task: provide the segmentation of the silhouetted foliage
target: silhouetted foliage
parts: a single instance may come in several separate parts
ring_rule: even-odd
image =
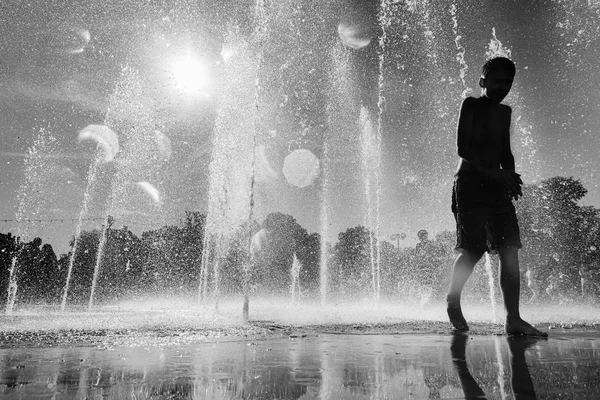
[[[363,226],[359,226],[349,229],[338,235],[338,241],[333,249],[333,255],[330,266],[332,273],[332,282],[336,291],[343,295],[352,293],[353,294],[369,295],[373,293],[372,274],[373,251],[376,245],[375,240],[369,229]]]
[[[205,215],[198,212],[186,212],[186,219],[182,226],[165,226],[157,230],[142,233],[141,245],[144,250],[145,254],[141,268],[142,279],[148,292],[169,291],[181,294],[188,294],[198,289],[199,283],[199,275],[204,237]]]
[[[257,256],[253,268],[253,283],[263,291],[282,294],[288,292],[291,287],[291,270],[294,253],[300,250],[301,246],[308,234],[306,230],[300,226],[292,216],[281,213],[270,213],[265,219],[261,227],[266,231],[265,241],[261,250]]]
[[[522,271],[530,269],[546,288],[554,280],[554,288],[561,286],[560,295],[573,297],[579,291],[580,281],[580,266],[587,264],[594,270],[598,269],[600,240],[599,226],[600,228],[599,210],[579,204],[587,192],[579,180],[572,178],[554,177],[543,181],[536,185],[524,185],[524,197],[518,201],[516,205],[524,248],[521,255]],[[559,265],[556,269],[546,267],[555,254]]]
[[[82,231],[78,238],[71,241],[71,251],[57,258],[51,246],[36,238],[26,244],[10,234],[0,234],[0,291],[6,293],[11,265],[15,261],[18,284],[17,301],[21,303],[58,303],[63,295],[69,264],[73,264],[67,303],[84,303],[88,301],[95,267],[99,260],[100,268],[95,297],[98,302],[116,301],[137,294],[167,293],[194,296],[198,294],[203,258],[207,293],[221,296],[242,294],[244,274],[248,269],[252,291],[262,294],[289,295],[294,254],[301,266],[299,273],[300,294],[306,297],[318,297],[321,274],[321,246],[327,245],[328,289],[331,295],[372,298],[378,281],[373,277],[380,274],[379,289],[382,297],[411,299],[423,302],[444,297],[454,257],[455,235],[453,231],[439,232],[432,241],[420,230],[420,242],[414,247],[400,247],[400,235],[395,235],[396,245],[377,238],[367,227],[357,226],[340,233],[336,244],[326,244],[318,233],[309,234],[292,216],[278,212],[269,214],[262,223],[244,223],[227,239],[213,233],[205,239],[206,216],[198,212],[186,212],[185,219],[178,225],[169,225],[143,233],[138,237],[126,227],[113,230],[114,219],[109,217],[102,257],[98,259],[98,249],[103,230]],[[580,181],[572,178],[555,177],[523,187],[524,197],[515,203],[524,247],[520,254],[522,272],[529,271],[551,300],[564,301],[580,296],[597,299],[600,295],[600,209],[579,204],[587,192]],[[474,273],[468,296],[480,297],[489,295],[488,277],[482,261]],[[524,292],[528,282],[523,276]],[[7,296],[1,296],[0,301],[5,302]]]

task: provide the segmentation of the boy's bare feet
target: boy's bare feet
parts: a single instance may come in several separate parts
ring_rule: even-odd
[[[539,330],[520,318],[513,318],[511,319],[507,318],[505,325],[505,329],[507,334],[514,335],[521,335],[543,337],[547,337],[548,334]]]
[[[447,311],[449,319],[454,328],[458,331],[468,331],[469,329],[468,325],[462,313],[462,310],[460,305],[460,301],[452,298],[451,296],[447,296]]]

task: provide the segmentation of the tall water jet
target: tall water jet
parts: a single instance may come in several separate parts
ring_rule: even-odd
[[[140,201],[133,203],[139,193],[138,183],[153,180],[165,157],[161,149],[161,144],[157,137],[153,115],[147,104],[146,95],[139,72],[131,66],[127,65],[122,68],[121,76],[110,99],[105,122],[107,129],[118,133],[120,138],[117,143],[119,150],[119,157],[115,159],[116,172],[109,179],[110,190],[105,209],[105,218],[97,251],[96,259],[88,304],[88,309],[92,309],[99,278],[101,277],[102,259],[107,241],[110,237],[110,229],[114,221],[112,216],[137,215],[130,210],[135,209],[138,214],[142,214],[145,209]],[[161,205],[152,204],[149,211],[156,220],[156,207]],[[113,137],[112,142],[115,142],[116,135],[108,135]]]
[[[244,296],[243,313],[244,319],[248,319],[249,307],[249,278],[251,262],[252,225],[254,221],[254,199],[257,157],[257,130],[256,125],[259,111],[260,89],[259,73],[262,60],[260,47],[268,35],[267,10],[262,0],[257,0],[255,7],[256,27],[250,42],[244,38],[237,29],[231,29],[224,41],[224,47],[234,50],[223,67],[223,83],[213,137],[213,143],[209,173],[208,208],[204,242],[210,246],[203,249],[200,276],[199,298],[205,302],[208,298],[208,287],[210,283],[209,262],[213,262],[213,296],[218,296],[218,258],[226,254],[229,242],[245,221],[248,226],[248,259],[243,264],[243,288]]]
[[[321,303],[325,304],[331,288],[328,280],[333,277],[328,260],[327,240],[330,234],[331,221],[335,219],[336,208],[331,205],[331,199],[335,197],[337,193],[333,192],[338,188],[333,184],[341,176],[340,172],[349,167],[357,169],[362,169],[362,162],[360,157],[362,144],[360,135],[353,135],[349,138],[347,133],[360,131],[360,122],[356,117],[357,105],[355,77],[351,53],[345,49],[342,43],[338,42],[333,45],[331,52],[331,67],[329,75],[329,87],[327,111],[327,118],[328,132],[324,140],[325,153],[323,167],[323,191],[321,195],[321,219],[320,223],[321,241],[320,277]],[[361,186],[360,194],[356,200],[360,205],[361,210],[364,210],[364,181],[362,174],[357,176],[357,184]]]
[[[295,252],[293,258],[292,267],[290,272],[291,274],[291,285],[290,289],[291,295],[292,304],[296,304],[301,293],[300,280],[300,272],[302,268],[302,265],[298,259]]]
[[[214,276],[217,259],[227,251],[223,248],[243,222],[249,220],[251,212],[254,160],[254,129],[246,127],[252,124],[255,110],[255,83],[257,71],[256,61],[251,53],[249,44],[237,31],[232,30],[226,38],[224,45],[237,50],[225,65],[223,73],[225,82],[219,102],[217,119],[215,125],[211,159],[209,167],[209,176],[208,207],[205,231],[205,242],[200,271],[201,279],[199,291],[201,299],[206,301],[210,282],[210,265],[212,265],[212,279],[213,289],[217,288],[218,283]]]
[[[46,191],[43,185],[45,180],[44,175],[47,169],[46,161],[46,157],[50,155],[55,151],[56,141],[45,129],[41,129],[33,145],[29,147],[25,160],[25,166],[24,170],[25,182],[19,187],[18,200],[19,204],[16,216],[16,220],[18,224],[15,234],[21,241],[19,248],[13,256],[9,270],[9,277],[5,313],[9,315],[13,313],[18,291],[18,281],[20,266],[20,259],[24,243],[23,239],[29,236],[31,231],[29,219],[33,217],[39,217],[40,213],[47,207]]]
[[[90,294],[88,302],[88,311],[91,311],[93,307],[95,294],[101,267],[102,258],[104,253],[108,232],[114,222],[110,216],[111,215],[107,215],[102,226],[102,229],[97,251],[93,274],[92,278]]]
[[[375,300],[379,302],[380,296],[381,264],[381,241],[379,240],[381,227],[381,176],[382,172],[381,159],[381,151],[383,128],[383,118],[385,110],[386,102],[384,91],[385,75],[384,77],[385,65],[385,59],[388,29],[391,23],[391,19],[389,13],[390,0],[382,0],[380,4],[378,15],[378,19],[381,32],[379,39],[378,70],[378,76],[377,87],[378,91],[377,106],[377,125],[375,143],[376,141],[376,204],[375,208],[376,228],[375,230],[377,239],[376,244],[376,277]]]
[[[71,279],[76,255],[82,228],[83,220],[88,211],[88,207],[90,200],[91,189],[96,179],[97,167],[99,163],[99,157],[96,157],[96,159],[89,168],[88,174],[87,185],[84,194],[84,198],[82,206],[80,210],[72,247],[71,248],[71,254],[67,270],[67,275],[63,291],[61,303],[61,311],[65,311],[66,307],[68,293],[70,288]]]
[[[328,131],[323,142],[323,153],[320,210],[320,233],[321,239],[320,248],[319,271],[320,302],[323,307],[327,303],[329,287],[329,271],[327,242],[330,234],[330,216],[331,212],[330,205],[333,164],[332,159],[342,159],[342,155],[336,151],[343,147],[340,142],[346,129],[339,126],[341,121],[351,121],[352,107],[351,86],[348,54],[340,43],[336,43],[331,50],[331,67],[329,77],[329,98],[327,108],[327,119]]]
[[[454,42],[457,50],[456,59],[460,66],[460,70],[459,75],[463,88],[462,97],[465,98],[471,90],[466,83],[465,78],[468,70],[468,66],[466,62],[465,57],[466,50],[461,42],[462,37],[458,31],[458,25],[457,8],[455,3],[453,2],[450,7],[449,11],[451,16],[452,22],[453,23],[452,28],[455,38]]]
[[[119,151],[118,138],[116,134],[106,126],[90,125],[79,132],[79,141],[88,140],[92,140],[97,143],[97,147],[95,157],[88,171],[86,188],[84,192],[84,199],[80,210],[69,261],[66,279],[61,302],[61,311],[65,311],[69,289],[80,238],[83,220],[87,214],[91,198],[92,190],[96,183],[99,165],[103,162],[108,162],[112,161]]]
[[[319,273],[320,302],[322,307],[327,303],[328,274],[328,257],[327,240],[329,233],[329,212],[328,208],[329,194],[329,172],[330,167],[329,152],[329,145],[326,137],[323,146],[322,179],[321,187],[320,212],[320,232],[321,240],[320,244]]]
[[[489,297],[490,297],[492,312],[492,320],[495,324],[497,322],[496,311],[496,295],[495,288],[496,288],[493,271],[491,257],[489,252],[485,252],[485,270],[488,276]]]
[[[364,188],[366,203],[366,211],[365,224],[369,230],[369,250],[371,270],[373,295],[373,300],[378,301],[380,296],[379,292],[380,284],[380,249],[379,238],[380,222],[379,218],[380,198],[380,190],[379,190],[381,170],[380,171],[381,161],[380,137],[374,129],[367,109],[362,106],[360,114],[362,153],[361,158],[362,164]]]

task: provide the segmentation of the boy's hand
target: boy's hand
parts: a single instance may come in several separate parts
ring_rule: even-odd
[[[506,170],[502,169],[494,169],[489,171],[489,175],[495,179],[505,190],[510,198],[516,200],[522,195],[522,191],[521,186],[523,182],[522,181],[519,174],[513,171]]]

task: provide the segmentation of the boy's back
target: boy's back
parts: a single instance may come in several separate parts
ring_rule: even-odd
[[[509,133],[510,127],[511,111],[510,107],[500,104],[497,105],[491,104],[486,98],[482,97],[478,99],[472,98],[465,99],[464,110],[469,115],[472,120],[471,136],[467,144],[479,163],[486,168],[500,168],[504,146],[510,146],[510,142],[505,143],[505,138]],[[473,169],[473,166],[463,162],[459,169]]]

